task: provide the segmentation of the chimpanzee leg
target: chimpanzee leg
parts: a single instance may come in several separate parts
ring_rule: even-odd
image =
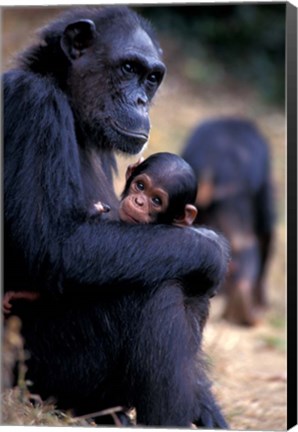
[[[228,429],[228,425],[224,418],[218,405],[211,391],[211,382],[206,374],[206,362],[204,358],[204,354],[201,349],[201,342],[203,330],[208,317],[209,312],[210,294],[206,293],[202,295],[191,296],[188,292],[185,301],[187,320],[191,325],[191,329],[193,336],[193,344],[197,349],[195,357],[196,364],[195,369],[195,376],[193,379],[195,398],[194,415],[192,423],[199,427],[212,428]]]
[[[234,268],[228,277],[226,282],[227,290],[227,296],[225,309],[223,315],[224,318],[231,322],[242,325],[255,325],[259,320],[257,308],[255,307],[254,294],[256,283],[260,269],[260,259],[258,246],[255,240],[252,245],[237,251],[233,255],[233,262]]]
[[[94,308],[84,309],[84,304],[73,300],[70,309],[68,303],[56,304],[56,308],[48,308],[48,302],[37,301],[34,311],[27,311],[35,305],[26,305],[23,328],[28,344],[26,348],[31,348],[30,365],[28,378],[35,383],[34,390],[44,398],[53,394],[61,408],[73,408],[76,415],[89,414],[117,406],[135,407],[137,411],[137,423],[154,426],[188,426],[196,420],[205,427],[218,416],[204,371],[203,362],[198,361],[201,341],[201,330],[208,314],[208,304],[205,297],[197,300],[199,307],[190,299],[184,297],[184,293],[179,285],[171,282],[154,291],[137,291],[123,292],[94,304]],[[31,328],[29,317],[34,313],[39,324]],[[43,331],[51,332],[50,343],[42,339]],[[59,332],[62,316],[64,325],[63,329],[68,338]],[[81,311],[81,321],[75,320],[77,309]],[[105,419],[98,417],[98,423],[105,423]],[[51,370],[46,366],[51,362]],[[51,322],[48,315],[53,314]],[[81,368],[82,363],[87,367]],[[54,375],[49,375],[52,370]]]
[[[222,429],[228,429],[229,427],[222,414],[221,411],[209,389],[210,385],[209,383],[206,383],[206,387],[204,387],[204,394],[197,393],[197,411],[199,415],[193,422],[196,426],[211,429],[217,428]],[[198,385],[198,390],[203,387],[201,382],[199,387]]]
[[[209,403],[212,398],[209,388],[209,383],[205,375],[204,365],[199,356],[202,328],[208,313],[209,299],[197,300],[200,305],[197,309],[191,299],[188,303],[179,283],[172,281],[166,283],[148,297],[144,301],[141,315],[132,338],[134,345],[132,349],[132,356],[128,359],[129,369],[128,374],[131,378],[132,387],[131,391],[135,398],[133,402],[137,412],[137,424],[189,427],[192,422],[198,418],[204,424],[204,412],[213,405]]]
[[[272,183],[271,183],[269,176],[260,189],[256,197],[255,215],[256,221],[256,232],[259,244],[260,258],[260,268],[258,277],[254,291],[254,300],[257,307],[263,307],[267,305],[267,298],[265,288],[264,280],[266,276],[267,266],[272,249],[272,245],[274,240],[274,227],[276,218],[274,200],[274,193]]]
[[[142,310],[132,336],[133,344],[127,360],[128,364],[128,376],[131,381],[131,391],[134,399],[132,404],[136,407],[137,415],[137,424],[143,425],[189,427],[193,418],[194,396],[194,375],[196,347],[192,340],[193,336],[186,318],[183,294],[179,284],[170,282],[158,288],[155,292],[143,293]]]
[[[223,313],[223,318],[230,322],[241,325],[248,325],[248,326],[256,324],[256,317],[254,309],[252,296],[253,286],[250,280],[242,278],[243,279],[236,280],[231,287],[229,287],[228,295],[227,296],[225,309]]]
[[[271,232],[258,237],[259,238],[260,256],[260,269],[258,277],[255,285],[253,294],[254,296],[254,301],[257,307],[261,307],[262,308],[266,307],[268,302],[267,297],[265,282],[267,272],[267,268],[270,255],[272,249],[273,237],[273,233]]]

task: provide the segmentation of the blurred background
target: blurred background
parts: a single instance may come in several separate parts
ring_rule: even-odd
[[[151,21],[156,28],[164,53],[164,60],[167,66],[167,75],[151,111],[152,130],[149,144],[143,155],[147,156],[158,151],[169,151],[180,154],[189,135],[197,124],[212,117],[232,115],[253,120],[269,143],[277,213],[276,236],[273,255],[270,264],[267,281],[269,297],[269,307],[259,325],[251,328],[236,326],[221,320],[222,301],[220,297],[212,299],[211,314],[205,330],[204,346],[214,384],[213,389],[232,429],[273,430],[286,430],[286,285],[285,262],[286,233],[285,210],[286,187],[285,98],[285,4],[241,4],[222,5],[140,6],[134,8]],[[36,30],[67,8],[42,6],[38,7],[2,7],[2,72],[13,66],[14,55],[34,40]],[[125,166],[137,160],[137,156],[133,158],[119,158],[119,177],[115,179],[117,191],[123,187]]]

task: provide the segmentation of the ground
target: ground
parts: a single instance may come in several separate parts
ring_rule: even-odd
[[[203,81],[194,85],[181,72],[182,64],[174,61],[179,58],[172,45],[172,41],[164,40],[163,44],[168,70],[166,80],[152,108],[152,129],[148,149],[144,152],[145,157],[157,151],[169,151],[180,153],[186,138],[196,123],[211,116],[236,115],[248,117],[256,122],[265,136],[269,140],[272,156],[272,168],[277,208],[276,241],[267,280],[269,303],[268,310],[260,324],[253,328],[244,328],[228,324],[220,319],[223,300],[219,297],[212,300],[211,313],[205,330],[204,347],[209,363],[210,374],[214,383],[214,391],[232,430],[286,430],[286,284],[285,263],[286,233],[285,210],[285,177],[286,173],[285,114],[283,109],[264,103],[256,91],[244,83],[228,80],[207,84]],[[3,27],[4,41],[3,54],[4,68],[8,67],[8,59],[10,54],[26,44],[25,35],[29,36],[32,29],[46,21],[47,15],[44,8],[42,12],[14,13],[11,8],[4,16]],[[4,409],[6,409],[5,423],[16,424],[53,424],[53,420],[49,421],[49,416],[31,411],[24,403],[19,411],[15,409],[15,401],[10,393],[6,393]],[[125,166],[138,158],[120,159],[120,176],[116,181],[117,190],[121,191]],[[58,424],[65,425],[60,418]]]

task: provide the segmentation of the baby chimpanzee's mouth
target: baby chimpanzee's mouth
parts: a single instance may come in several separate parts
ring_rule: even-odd
[[[123,211],[125,214],[127,219],[128,218],[131,222],[136,223],[140,223],[140,221],[134,217],[128,212],[127,211]]]

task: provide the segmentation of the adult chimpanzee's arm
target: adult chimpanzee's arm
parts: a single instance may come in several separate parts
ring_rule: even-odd
[[[192,279],[192,283],[198,282],[198,289],[202,288],[199,282],[204,282],[205,288],[214,287],[220,283],[225,273],[227,261],[227,249],[224,241],[220,237],[212,238],[206,234],[208,230],[191,230],[187,228],[178,228],[162,225],[131,225],[119,222],[103,223],[97,224],[81,224],[73,234],[63,244],[63,266],[66,273],[66,277],[87,284],[102,284],[131,282],[151,285],[167,279],[184,278]]]
[[[80,162],[75,134],[73,117],[66,96],[48,80],[38,78],[32,74],[21,72],[14,72],[6,76],[4,84],[5,108],[4,116],[5,136],[5,209],[8,234],[18,249],[25,251],[24,256],[31,271],[37,273],[46,267],[55,275],[55,270],[66,281],[73,282],[76,286],[82,284],[99,285],[134,282],[136,284],[154,284],[169,278],[193,277],[204,282],[204,286],[208,287],[216,285],[221,281],[225,272],[227,257],[225,246],[219,237],[211,237],[204,231],[164,226],[129,226],[120,222],[90,222],[80,219],[80,213],[84,203]]]

